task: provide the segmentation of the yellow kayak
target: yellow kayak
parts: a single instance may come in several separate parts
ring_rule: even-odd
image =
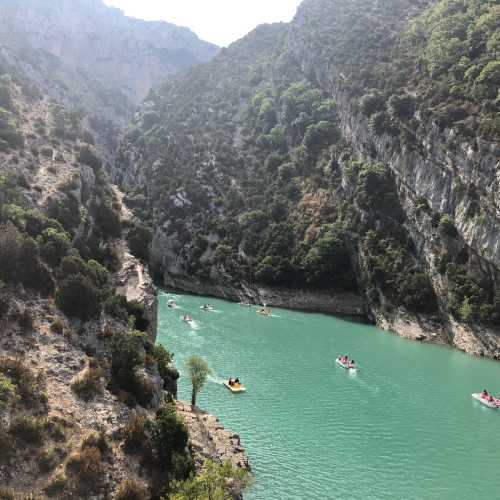
[[[241,393],[246,391],[246,389],[243,385],[239,384],[236,384],[230,385],[228,381],[224,381],[223,384],[224,385],[232,392],[235,393]]]

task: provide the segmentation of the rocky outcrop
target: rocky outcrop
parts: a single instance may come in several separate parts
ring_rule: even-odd
[[[122,254],[121,268],[118,272],[116,277],[117,283],[117,293],[124,296],[130,302],[137,302],[144,306],[145,316],[148,321],[148,334],[153,343],[156,339],[157,331],[157,321],[158,301],[156,289],[148,272],[144,265],[135,257],[125,249]]]
[[[197,470],[201,469],[205,460],[209,459],[221,464],[230,460],[233,466],[241,468],[246,471],[250,471],[250,465],[245,453],[245,449],[242,447],[239,435],[227,430],[221,424],[217,418],[202,411],[182,401],[176,401],[177,413],[183,418],[188,428],[190,439],[190,444],[194,454],[195,464]]]
[[[100,0],[52,0],[46,3],[35,0],[8,0],[0,3],[0,68],[21,73],[36,83],[46,92],[60,102],[87,112],[90,126],[98,132],[98,141],[107,145],[109,153],[116,144],[117,134],[128,122],[137,106],[146,96],[152,87],[170,76],[195,64],[209,60],[218,50],[216,46],[200,40],[192,31],[164,22],[147,22],[127,17],[118,9],[108,7]]]

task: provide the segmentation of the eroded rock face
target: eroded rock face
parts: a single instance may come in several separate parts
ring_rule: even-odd
[[[200,40],[191,30],[163,22],[147,22],[126,17],[120,10],[108,7],[100,0],[7,0],[0,3],[0,65],[13,68],[23,73],[60,102],[80,108],[89,114],[90,126],[99,132],[98,140],[112,148],[116,139],[116,133],[126,125],[136,107],[146,96],[152,87],[179,71],[208,60],[216,53],[218,47]]]
[[[241,468],[250,472],[250,465],[244,449],[241,443],[239,435],[224,428],[217,418],[202,411],[182,401],[176,401],[177,413],[183,418],[188,428],[190,439],[190,443],[194,453],[195,465],[198,470],[202,468],[203,464],[206,459],[210,459],[221,464],[227,461],[231,462],[233,466]]]

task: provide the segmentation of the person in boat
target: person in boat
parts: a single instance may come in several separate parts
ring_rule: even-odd
[[[350,361],[350,366],[353,367],[355,366],[355,361],[353,360]]]
[[[485,390],[483,390],[481,394],[481,397],[484,398],[488,398],[489,395],[487,391]]]
[[[232,377],[231,377],[228,382],[229,385],[232,386],[233,386],[235,382],[233,381]]]
[[[239,378],[236,378],[235,383],[234,381],[235,385],[240,385],[240,383]]]

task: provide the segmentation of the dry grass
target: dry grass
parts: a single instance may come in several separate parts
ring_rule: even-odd
[[[146,489],[139,483],[134,480],[125,480],[120,486],[114,498],[116,500],[146,500],[148,497]]]
[[[66,487],[68,482],[65,474],[61,472],[52,477],[44,489],[45,493],[50,497],[54,496],[62,492]]]
[[[98,394],[102,394],[103,390],[102,378],[104,374],[102,369],[99,367],[89,366],[71,383],[72,390],[81,398],[85,400],[89,400],[93,398]]]
[[[54,332],[62,335],[64,332],[64,323],[61,319],[57,319],[53,321],[51,325],[51,330]]]
[[[22,401],[26,404],[31,406],[43,403],[46,401],[46,396],[41,389],[41,386],[43,382],[43,376],[40,374],[36,375],[25,365],[21,359],[9,357],[0,357],[0,372],[10,378],[17,385],[17,392],[21,397]]]
[[[15,495],[13,490],[8,488],[2,487],[0,485],[0,500],[15,500]]]
[[[76,476],[77,479],[81,486],[86,486],[92,489],[99,486],[101,482],[103,473],[102,454],[99,448],[93,446],[84,448],[79,451],[73,453],[70,457],[67,463],[67,469]]]
[[[32,444],[38,446],[43,442],[44,434],[45,420],[22,415],[20,415],[12,420],[9,428],[9,433],[19,439],[20,439],[28,444]]]
[[[124,439],[125,448],[128,450],[136,450],[141,448],[145,442],[147,438],[146,433],[146,427],[147,417],[140,415],[136,415],[131,417],[122,431]]]

